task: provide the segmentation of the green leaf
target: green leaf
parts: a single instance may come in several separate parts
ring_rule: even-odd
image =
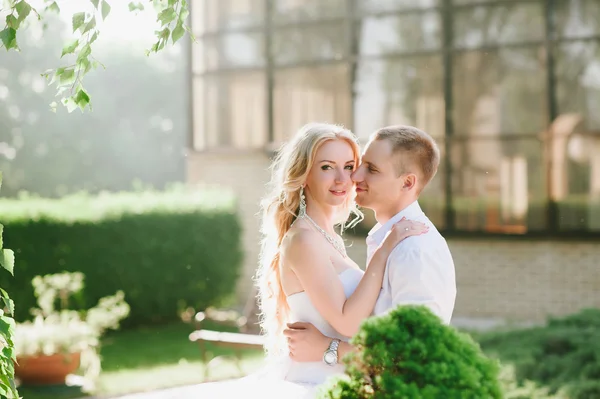
[[[58,80],[65,70],[64,66],[59,68],[57,68],[52,77],[49,83],[50,85],[54,83],[54,82]],[[46,74],[47,79],[49,75],[50,74]]]
[[[14,315],[14,302],[12,299],[3,297],[2,300],[4,304],[4,306],[8,309],[8,313],[11,315]]]
[[[108,16],[111,10],[111,6],[105,1],[103,1],[102,4],[102,15],[103,21]]]
[[[4,334],[6,336],[12,336],[15,326],[14,320],[12,318],[5,316],[0,316],[0,333]]]
[[[98,9],[99,5],[99,0],[90,0],[91,2],[94,6],[94,8]]]
[[[3,247],[3,226],[4,225],[0,224],[0,249],[4,248]]]
[[[157,18],[161,23],[162,25],[166,25],[176,19],[177,15],[173,7],[169,7],[164,9],[164,10],[160,12]]]
[[[15,5],[15,8],[19,16],[19,22],[21,22],[27,18],[31,11],[31,7],[26,1],[22,0]]]
[[[0,255],[0,266],[4,268],[14,275],[14,254],[12,250],[8,249],[2,249]]]
[[[78,55],[76,62],[78,64],[82,62],[82,60],[87,60],[87,58],[91,53],[91,47],[89,44],[85,44]]]
[[[173,30],[171,34],[173,44],[183,37],[185,30],[181,21],[178,21],[177,25],[176,26]]]
[[[72,24],[73,32],[77,31],[85,22],[85,13],[83,12],[78,12],[73,15],[72,20]]]
[[[53,11],[57,13],[60,13],[60,9],[56,1],[50,4],[50,5],[46,7],[46,10],[51,11]]]
[[[11,14],[6,16],[6,24],[7,26],[15,29],[16,30],[19,28],[20,22],[14,15]]]
[[[75,40],[69,44],[63,47],[61,57],[61,59],[64,55],[73,53],[78,46],[79,44],[79,40],[77,39]]]
[[[73,98],[71,97],[67,97],[69,98],[64,98],[61,100],[62,104],[66,107],[68,112],[70,113],[74,111],[77,107],[77,105]]]
[[[8,50],[12,48],[17,48],[16,39],[16,31],[14,28],[10,27],[6,27],[4,30],[0,31],[0,40],[6,49]]]
[[[98,36],[98,31],[96,31],[92,36],[89,41],[89,43],[90,45],[94,43],[97,40]]]
[[[76,94],[74,100],[78,107],[83,111],[85,107],[89,105],[90,99],[89,95],[82,89],[79,89]]]
[[[72,84],[75,80],[75,73],[74,68],[70,67],[71,68],[66,68],[60,76],[59,79],[59,83],[62,85],[67,85]]]
[[[84,34],[96,27],[96,21],[95,17],[92,17],[88,23],[87,23],[82,31],[82,34]]]
[[[186,9],[184,9],[180,11],[179,20],[180,21],[184,23],[185,23],[189,15],[189,11]]]
[[[130,12],[136,11],[143,11],[144,9],[144,5],[139,2],[129,2],[128,7]]]

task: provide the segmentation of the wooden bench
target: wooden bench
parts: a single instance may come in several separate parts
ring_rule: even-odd
[[[231,356],[225,355],[211,357],[207,345],[208,342],[214,346],[232,349],[234,353],[233,360],[240,373],[243,374],[241,363],[241,351],[245,349],[263,349],[264,340],[264,336],[258,334],[257,328],[251,328],[257,324],[248,322],[248,315],[241,315],[234,311],[226,311],[209,308],[202,312],[197,312],[194,319],[196,328],[189,336],[190,341],[198,343],[203,361],[205,365],[203,380],[208,382],[210,368],[217,360]],[[221,326],[237,329],[240,332],[224,332],[205,329],[206,321],[210,321],[214,324]],[[250,314],[256,307],[247,305],[244,314]]]

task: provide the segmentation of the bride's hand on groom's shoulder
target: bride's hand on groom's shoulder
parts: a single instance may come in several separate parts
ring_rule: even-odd
[[[325,351],[328,347],[331,339],[325,336],[315,327],[311,323],[298,322],[294,323],[288,323],[282,334],[286,337],[291,359],[300,362],[307,362],[322,361],[323,355]]]
[[[429,226],[424,223],[407,219],[404,216],[400,221],[394,224],[386,236],[383,245],[387,245],[391,250],[399,243],[405,239],[411,236],[419,235],[427,233],[429,230]]]

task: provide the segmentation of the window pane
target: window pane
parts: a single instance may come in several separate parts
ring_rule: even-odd
[[[205,129],[205,125],[206,121],[205,114],[206,109],[204,100],[205,98],[205,91],[204,78],[201,76],[194,76],[192,83],[193,132],[193,149],[198,150],[203,150],[207,148]]]
[[[441,18],[439,12],[428,12],[424,13],[385,17],[372,17],[364,18],[356,29],[360,32],[358,54],[363,55],[376,55],[399,52],[433,50],[441,47]]]
[[[418,127],[426,131],[437,139],[444,137],[444,105],[442,60],[440,55],[404,58],[359,61],[354,89],[355,94],[354,115],[355,121],[354,128],[363,143],[372,132],[381,127],[393,124],[406,124]]]
[[[546,206],[547,202],[543,156],[544,144],[538,139],[512,139],[508,138],[470,139],[462,140],[458,138],[453,141],[451,158],[453,167],[452,185],[453,189],[452,203],[456,216],[456,226],[458,230],[495,232],[520,234],[528,231],[537,231],[546,229]]]
[[[551,175],[553,196],[558,204],[558,214],[559,228],[564,231],[575,230],[600,231],[600,156],[600,132],[589,133],[576,128],[569,136],[564,139],[556,136],[552,143],[553,163],[553,171]]]
[[[341,60],[347,53],[347,42],[345,32],[344,23],[330,23],[322,25],[299,26],[277,29],[272,36],[273,42],[273,56],[275,63],[279,65],[305,61],[330,60]]]
[[[244,148],[262,148],[266,143],[267,134],[266,91],[266,80],[263,72],[244,72],[235,74],[209,75],[204,77],[203,88],[204,92],[201,101],[204,105],[203,109],[204,121],[197,121],[195,128],[197,137],[201,137],[205,148],[225,147]],[[194,101],[197,102],[197,93],[194,93]],[[195,107],[195,111],[199,110]]]
[[[301,21],[312,21],[320,19],[325,19],[342,17],[346,16],[348,0],[329,0],[325,1],[321,0],[274,0],[273,19],[276,24],[283,23],[291,23]]]
[[[600,82],[600,41],[574,42],[559,45],[556,49],[556,72],[558,109],[560,114],[575,113],[579,115],[586,130],[594,131],[600,131]]]
[[[203,7],[204,15],[204,26],[195,31],[200,33],[236,29],[242,29],[252,27],[259,27],[264,25],[265,5],[265,0],[203,0],[194,3],[192,8],[199,8]]]
[[[560,36],[574,38],[595,36],[600,35],[600,2],[597,0],[565,0],[556,2],[556,24],[558,32]]]
[[[202,40],[206,58],[206,65],[207,69],[212,70],[221,68],[244,67],[256,67],[265,65],[264,48],[264,36],[262,33],[241,32],[237,33],[231,33],[210,37],[206,37]]]
[[[441,5],[443,0],[362,0],[358,2],[359,12],[363,13],[392,11],[412,9],[424,9]]]
[[[436,141],[440,151],[441,159],[437,174],[429,184],[425,187],[420,196],[419,202],[423,210],[436,227],[437,229],[442,230],[447,227],[445,222],[446,206],[445,186],[446,182],[446,175],[445,160],[446,156],[445,149],[445,141],[437,139]]]
[[[473,51],[459,54],[454,57],[453,72],[454,120],[455,134],[465,136],[493,136],[517,134],[527,134],[538,135],[547,128],[547,105],[546,82],[544,53],[539,49],[504,49],[495,51]]]
[[[351,121],[351,102],[347,66],[342,64],[303,68],[294,68],[278,70],[275,73],[274,102],[274,134],[275,142],[282,142],[292,136],[299,128],[307,123],[316,121],[340,124],[350,127]]]
[[[480,46],[526,42],[531,41],[541,41],[545,38],[543,8],[541,3],[509,4],[505,5],[465,7],[454,11],[454,25],[455,47],[466,48],[475,48]]]
[[[552,197],[559,205],[559,227],[563,230],[583,230],[600,231],[600,156],[600,116],[598,111],[600,107],[600,42],[572,42],[563,44],[557,47],[556,65],[557,95],[559,114],[550,131],[552,135],[550,151],[554,168],[550,176]]]
[[[198,40],[196,41],[191,41],[192,61],[191,59],[192,65],[192,69],[193,73],[198,74],[205,72],[206,68],[205,58],[204,41],[202,40]]]

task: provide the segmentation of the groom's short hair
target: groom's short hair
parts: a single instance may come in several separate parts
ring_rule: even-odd
[[[437,172],[440,161],[440,151],[434,139],[427,133],[413,126],[401,125],[392,125],[380,129],[373,133],[372,140],[388,140],[392,146],[392,154],[398,158],[398,175],[406,173],[416,173],[421,179],[419,191],[425,187],[433,178]]]

